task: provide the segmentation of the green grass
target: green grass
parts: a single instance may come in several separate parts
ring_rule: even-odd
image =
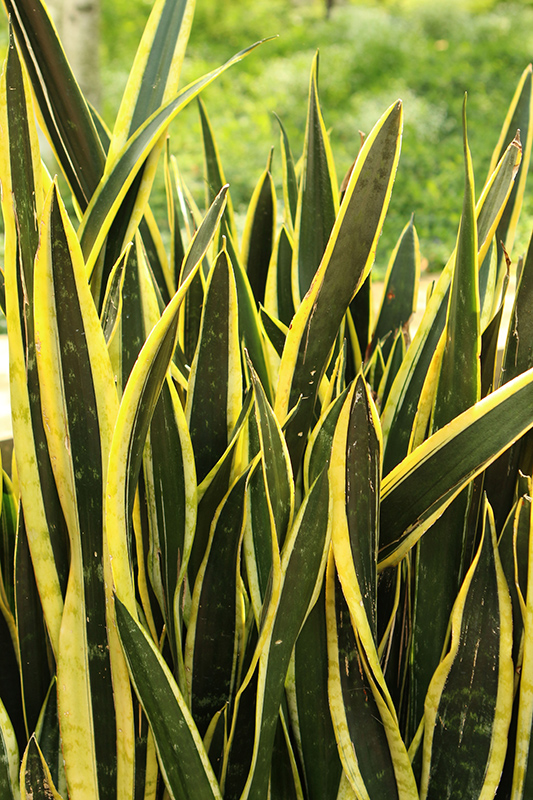
[[[358,153],[360,129],[367,133],[386,108],[400,96],[405,104],[405,126],[402,155],[392,202],[378,254],[378,270],[384,268],[395,239],[414,210],[423,253],[431,269],[440,269],[454,244],[463,191],[461,113],[464,91],[468,92],[469,135],[479,191],[509,103],[518,80],[533,51],[533,9],[505,3],[483,13],[465,10],[457,3],[418,4],[413,7],[348,5],[336,6],[328,20],[321,4],[227,0],[221,4],[199,0],[184,73],[185,82],[222,62],[237,50],[260,38],[279,34],[205,91],[205,98],[237,208],[244,210],[272,146],[278,147],[278,130],[272,111],[280,116],[288,132],[295,157],[301,153],[305,121],[309,71],[315,50],[320,50],[320,90],[324,117],[330,132],[340,180]],[[172,148],[197,198],[202,199],[202,164],[196,111],[193,107],[185,112],[172,131]],[[516,248],[525,249],[533,214],[533,203],[528,204]]]
[[[379,273],[385,269],[390,250],[412,211],[415,215],[423,255],[430,269],[439,270],[453,248],[462,201],[463,181],[461,113],[464,91],[468,92],[469,135],[478,193],[486,176],[490,158],[515,86],[533,51],[533,7],[524,4],[492,3],[488,0],[397,0],[393,2],[336,5],[327,20],[323,2],[298,0],[199,0],[183,75],[184,83],[219,65],[237,51],[262,38],[276,36],[227,73],[204,93],[237,211],[244,214],[256,180],[264,168],[270,149],[274,145],[274,178],[280,179],[279,134],[273,111],[279,115],[288,132],[295,157],[299,157],[303,144],[309,73],[315,51],[320,50],[320,92],[325,122],[329,129],[340,181],[358,153],[361,131],[368,132],[387,107],[399,97],[404,101],[405,123],[402,154],[391,205],[379,247],[376,268]],[[104,117],[112,124],[140,35],[151,7],[151,0],[116,0],[102,4]],[[172,127],[171,147],[198,202],[202,205],[204,188],[201,142],[196,106],[190,107]],[[513,260],[525,249],[533,222],[533,202],[526,200]],[[166,213],[161,178],[153,202],[158,218]]]

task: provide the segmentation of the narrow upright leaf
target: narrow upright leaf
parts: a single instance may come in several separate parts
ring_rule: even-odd
[[[271,603],[267,613],[271,617],[268,638],[260,652],[259,663],[256,725],[252,762],[242,797],[263,800],[267,798],[272,755],[280,706],[283,698],[285,681],[293,647],[302,625],[316,599],[322,580],[330,529],[327,516],[329,487],[325,469],[312,487],[303,504],[287,539],[282,557],[282,570],[283,580],[279,602]],[[235,737],[238,737],[238,712]]]
[[[106,171],[131,134],[177,91],[179,78],[194,11],[195,0],[158,0],[154,4],[139,45],[118,112],[107,158]]]
[[[223,250],[218,256],[209,274],[205,295],[199,341],[191,369],[187,399],[186,414],[194,450],[199,483],[203,480],[225,451],[242,405],[242,385],[238,332],[237,293],[233,271],[227,252]]]
[[[52,147],[80,208],[85,209],[103,173],[105,158],[105,153],[89,108],[72,72],[52,21],[44,4],[27,0],[6,0],[5,7],[12,20],[16,34]]]
[[[117,620],[119,632],[126,655],[133,685],[154,732],[154,740],[166,786],[172,800],[223,800],[198,731],[180,692],[164,660],[153,643],[120,600],[116,597]]]
[[[381,470],[381,446],[379,420],[364,379],[361,374],[352,385],[338,419],[333,441],[332,456],[329,470],[333,507],[333,548],[341,582],[347,591],[356,592],[366,621],[361,620],[358,625],[359,635],[364,639],[370,634],[377,647],[377,553],[379,533],[379,501]]]
[[[397,723],[383,698],[373,677],[345,598],[336,574],[334,558],[329,558],[326,579],[328,654],[330,659],[329,690],[331,713],[341,761],[355,796],[367,799],[384,796],[402,800],[418,800],[416,786],[405,748],[401,743]]]
[[[423,705],[430,679],[439,662],[446,636],[449,619],[463,576],[468,568],[470,559],[465,566],[465,543],[471,495],[466,489],[448,507],[441,518],[436,520],[428,537],[423,537],[418,544],[415,563],[415,585],[411,643],[409,712],[412,726],[410,732],[413,736],[423,715]],[[445,329],[443,335],[445,340],[438,378],[432,422],[434,432],[480,400],[480,356],[481,346],[477,251],[477,229],[475,217],[473,172],[466,130],[466,97],[463,112],[465,173],[465,190]]]
[[[108,637],[110,575],[106,543],[103,533],[103,507],[108,455],[118,404],[111,366],[101,327],[87,282],[85,268],[78,241],[54,185],[45,204],[40,244],[35,270],[36,301],[35,305],[37,357],[48,446],[61,502],[69,532],[71,564],[59,639],[58,670],[58,698],[67,780],[73,793],[83,786],[87,796],[106,792],[117,782],[117,760],[120,756],[115,727],[124,731],[119,740],[131,734],[132,717],[127,694],[123,697],[118,689],[119,674],[125,669],[118,644]],[[127,799],[131,789],[125,769],[121,790]]]
[[[301,401],[287,428],[286,438],[295,471],[299,465],[308,431],[310,427],[319,386],[342,319],[351,300],[371,269],[379,236],[390,198],[399,155],[402,124],[402,107],[400,101],[391,106],[367,138],[355,165],[321,263],[311,288],[295,315],[287,339],[281,363],[275,410],[280,422]]]
[[[319,266],[328,243],[338,210],[338,193],[331,149],[320,107],[318,93],[318,52],[313,61],[310,82],[306,134],[304,146],[304,163],[299,192],[295,226],[295,240],[297,244],[293,259],[293,301],[296,308],[308,290]]]
[[[384,283],[383,297],[372,337],[371,348],[375,347],[378,342],[386,338],[382,345],[383,358],[386,361],[392,349],[396,331],[407,326],[410,318],[416,309],[417,298],[420,273],[420,254],[418,238],[413,216],[403,230],[390,258]]]
[[[502,127],[499,139],[494,151],[489,169],[489,175],[493,170],[508,144],[519,130],[519,137],[523,146],[523,157],[518,179],[515,184],[498,228],[496,241],[498,246],[499,259],[504,260],[500,242],[504,244],[507,251],[512,251],[518,221],[523,202],[526,182],[528,173],[533,139],[533,68],[530,63],[522,73]]]
[[[48,800],[63,800],[56,788],[52,779],[50,771],[37,742],[34,736],[32,736],[25,751],[21,766],[21,800],[41,800],[41,798]]]
[[[270,259],[274,241],[276,225],[276,199],[275,188],[271,173],[272,152],[266,167],[257,184],[249,204],[242,241],[242,261],[245,267],[255,299],[258,304],[264,304],[265,287]]]
[[[14,729],[5,709],[4,703],[0,700],[0,788],[2,795],[7,800],[18,800],[19,792],[19,750]]]
[[[285,210],[285,223],[290,231],[293,232],[297,212],[298,196],[298,184],[295,166],[287,134],[281,120],[275,115],[280,127],[280,136],[283,178],[283,194]]]
[[[485,510],[484,533],[478,552],[459,594],[453,611],[451,648],[435,673],[426,697],[422,778],[420,792],[421,800],[430,800],[458,794],[487,800],[493,798],[500,779],[507,745],[507,734],[511,716],[513,693],[513,679],[511,619],[511,605],[498,553],[492,516],[489,507]]]
[[[422,319],[388,396],[388,400],[382,414],[382,425],[385,442],[384,465],[385,475],[408,453],[414,422],[423,385],[445,324],[451,278],[455,255],[453,254],[433,290]],[[491,244],[513,185],[521,159],[521,145],[515,139],[507,149],[486,184],[476,207],[478,247],[478,263],[482,264]]]
[[[15,42],[11,40],[6,67],[3,74],[0,107],[3,128],[7,135],[6,147],[0,148],[3,214],[5,229],[6,306],[10,357],[10,383],[13,433],[20,494],[24,511],[26,528],[45,619],[53,651],[57,657],[59,633],[68,568],[66,530],[52,471],[43,422],[35,348],[35,326],[33,308],[34,264],[39,234],[36,222],[42,213],[44,192],[37,133],[31,102],[30,89],[23,77],[23,73]]]
[[[197,577],[192,598],[192,611],[188,629],[186,661],[191,698],[191,710],[201,735],[204,736],[212,719],[232,701],[235,691],[235,685],[242,634],[243,621],[239,612],[240,596],[240,552],[242,536],[247,472],[234,483],[217,512],[213,521],[207,551]],[[210,752],[212,764],[214,759]]]
[[[531,746],[531,732],[533,720],[533,708],[531,686],[533,664],[531,649],[531,629],[533,609],[532,597],[533,585],[531,570],[533,565],[531,548],[533,544],[532,536],[531,499],[529,494],[520,498],[516,505],[515,513],[510,516],[511,525],[506,525],[499,543],[503,566],[512,566],[512,571],[506,570],[507,581],[510,590],[513,609],[513,658],[515,665],[515,675],[519,672],[519,682],[515,696],[516,726],[511,725],[507,759],[512,785],[508,787],[509,795],[513,800],[520,800],[527,797],[533,785],[533,752]],[[502,541],[507,534],[507,543],[502,548]],[[514,564],[509,565],[509,554],[513,557]],[[507,565],[503,559],[507,554]],[[512,553],[508,552],[511,543]]]

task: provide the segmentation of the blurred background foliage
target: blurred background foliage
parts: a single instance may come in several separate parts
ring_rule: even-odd
[[[462,148],[461,111],[464,91],[468,92],[469,135],[478,187],[480,191],[507,108],[523,69],[533,58],[533,3],[483,0],[395,0],[365,3],[336,0],[328,10],[328,0],[198,0],[182,84],[217,66],[251,42],[270,36],[277,36],[220,78],[203,94],[237,210],[243,215],[253,190],[252,182],[260,175],[274,145],[274,179],[282,173],[276,157],[280,133],[273,112],[278,114],[287,130],[296,159],[302,151],[310,67],[315,50],[320,50],[319,87],[325,123],[330,131],[335,160],[341,173],[349,168],[360,147],[360,131],[368,133],[381,114],[397,98],[404,100],[405,122],[402,155],[391,205],[378,252],[376,270],[384,272],[390,251],[411,213],[415,212],[423,257],[431,270],[439,270],[452,249],[462,203]],[[135,50],[151,7],[151,0],[101,0],[102,113],[108,124],[112,125]],[[194,105],[181,114],[171,133],[171,149],[198,203],[203,202],[203,165],[197,109]],[[513,260],[525,249],[533,222],[533,201],[529,192]],[[158,219],[165,213],[163,191],[152,199]]]

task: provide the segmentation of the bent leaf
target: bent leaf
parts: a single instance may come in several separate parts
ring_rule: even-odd
[[[412,452],[382,480],[380,558],[379,569],[398,563],[415,543],[466,485],[512,444],[533,426],[533,368],[480,401],[437,432]]]

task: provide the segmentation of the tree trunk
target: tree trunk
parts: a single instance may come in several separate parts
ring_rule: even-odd
[[[48,5],[49,9],[62,41],[66,53],[75,76],[87,100],[96,108],[100,107],[101,93],[99,48],[100,38],[100,0],[49,0]]]

